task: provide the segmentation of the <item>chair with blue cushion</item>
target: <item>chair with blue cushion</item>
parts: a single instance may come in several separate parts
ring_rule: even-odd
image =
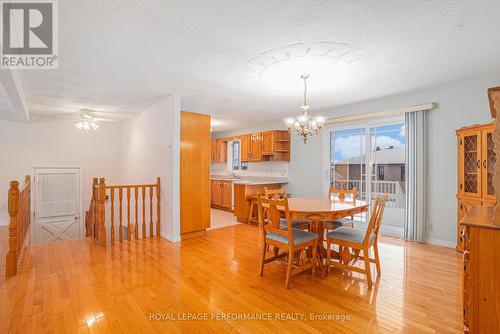
[[[262,254],[260,264],[260,276],[263,275],[265,264],[287,257],[287,269],[286,274],[285,287],[289,289],[291,276],[299,273],[305,270],[312,269],[312,275],[315,276],[316,262],[316,253],[317,249],[318,235],[314,233],[293,228],[288,205],[288,199],[285,197],[281,199],[271,199],[260,195],[258,204],[259,224],[262,235]],[[307,248],[312,248],[312,258],[304,264],[300,265],[296,265],[292,262],[296,251],[302,252]],[[274,254],[271,258],[266,258],[268,245],[274,247]],[[280,228],[281,220],[281,213],[285,213],[286,229]],[[282,250],[281,255],[278,250]]]
[[[337,189],[330,187],[329,192],[329,199],[333,200],[332,197],[337,197],[339,201],[350,201],[355,202],[357,195],[357,190],[355,186],[351,189]],[[354,227],[354,218],[352,215],[351,218],[341,218],[334,221],[325,221],[323,225],[326,231],[335,229],[339,227],[345,227],[347,226]]]
[[[281,199],[289,197],[285,186],[277,189],[268,189],[266,186],[264,189],[264,195],[266,198],[277,199]],[[310,222],[308,221],[292,221],[292,227],[297,229],[306,230],[310,230]],[[280,228],[286,230],[287,228],[287,223],[285,218],[281,218],[280,223]]]
[[[366,275],[368,286],[372,286],[370,263],[376,263],[377,275],[381,275],[378,247],[378,234],[384,210],[388,195],[384,194],[383,196],[377,197],[375,199],[369,223],[367,229],[363,230],[355,228],[343,227],[339,227],[331,231],[326,234],[327,246],[327,272],[329,272],[331,266],[358,272]],[[335,244],[339,246],[339,257],[338,261],[332,261],[331,254],[332,250],[330,245]],[[357,267],[355,264],[359,260],[364,260],[364,268]],[[374,259],[370,258],[369,250],[373,247],[374,251]],[[362,256],[359,254],[362,252]]]

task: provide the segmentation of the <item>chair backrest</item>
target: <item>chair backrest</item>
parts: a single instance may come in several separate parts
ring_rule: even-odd
[[[282,199],[287,197],[287,194],[286,187],[284,187],[277,189],[268,189],[266,186],[264,189],[264,195],[266,198],[277,199]]]
[[[346,195],[348,195],[352,196],[352,200],[355,201],[356,201],[357,193],[357,189],[358,188],[354,187],[350,189],[338,189],[331,187],[329,189],[329,198],[331,198],[332,194],[337,194],[338,198],[342,201],[346,199]]]
[[[367,243],[373,233],[377,238],[384,211],[388,196],[387,192],[383,196],[379,196],[375,197],[374,206],[373,204],[372,212],[368,226],[365,236],[364,243]]]
[[[267,198],[264,196],[259,196],[258,207],[259,225],[265,237],[268,232],[272,232],[280,235],[287,236],[291,243],[293,243],[292,228],[292,223],[287,198],[279,199]],[[283,212],[284,212],[287,224],[287,230],[280,229],[280,222]]]

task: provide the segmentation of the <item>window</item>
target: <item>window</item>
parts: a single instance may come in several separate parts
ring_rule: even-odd
[[[402,165],[404,166],[401,166],[401,179],[399,180],[403,181],[407,181],[405,179],[406,174],[405,176],[406,170],[406,166]]]
[[[384,167],[383,165],[379,165],[378,168],[378,180],[384,180],[385,174],[384,176],[385,169],[384,171]]]
[[[236,140],[235,140],[233,141],[232,142],[232,170],[239,170],[240,168],[240,141]]]

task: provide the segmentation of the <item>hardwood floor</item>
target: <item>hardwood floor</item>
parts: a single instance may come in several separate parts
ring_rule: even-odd
[[[258,277],[259,235],[256,227],[239,224],[234,226],[208,231],[206,236],[173,244],[159,238],[128,242],[105,248],[97,247],[89,240],[69,241],[31,247],[25,254],[19,274],[0,285],[0,333],[69,333],[73,332],[112,333],[240,332],[245,333],[280,332],[390,333],[397,332],[422,333],[457,333],[462,331],[461,296],[461,255],[452,249],[411,243],[383,237],[380,245],[382,277],[374,281],[373,289],[368,289],[365,278],[357,273],[343,273],[334,269],[326,279],[312,279],[309,272],[294,276],[289,290],[284,289],[285,265],[277,262],[266,266],[264,277]],[[234,319],[233,316],[255,315],[270,312],[275,319],[277,313],[299,313],[296,320],[287,319],[255,321]],[[230,319],[218,320],[179,320],[178,316],[197,312],[206,313],[208,318],[226,315]],[[310,321],[309,314],[336,315],[345,319]],[[164,320],[150,320],[150,313],[158,317],[164,316]]]
[[[0,226],[0,285],[5,279],[6,261],[6,257],[8,250],[8,227],[6,226]]]

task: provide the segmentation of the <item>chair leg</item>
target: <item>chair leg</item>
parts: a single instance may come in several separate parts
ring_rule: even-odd
[[[376,263],[377,275],[380,276],[381,274],[380,264],[378,248],[378,244],[376,241],[374,244],[374,254]]]
[[[372,281],[369,256],[368,248],[364,248],[366,249],[363,249],[363,253],[365,268],[367,279],[368,286],[371,287],[372,285]]]
[[[260,266],[259,276],[263,276],[264,270],[264,265],[266,254],[266,249],[268,246],[264,239],[263,243],[261,259]]]
[[[293,256],[293,251],[291,248],[289,251],[287,266],[286,279],[285,283],[285,287],[288,289],[290,285],[291,274],[292,270]]]
[[[331,263],[331,243],[330,243],[327,238],[327,254],[326,261],[327,275],[329,275]]]
[[[317,240],[315,240],[313,245],[312,254],[312,263],[313,261],[312,268],[312,275],[313,279],[315,278],[315,274],[317,265],[316,260],[317,262]]]

